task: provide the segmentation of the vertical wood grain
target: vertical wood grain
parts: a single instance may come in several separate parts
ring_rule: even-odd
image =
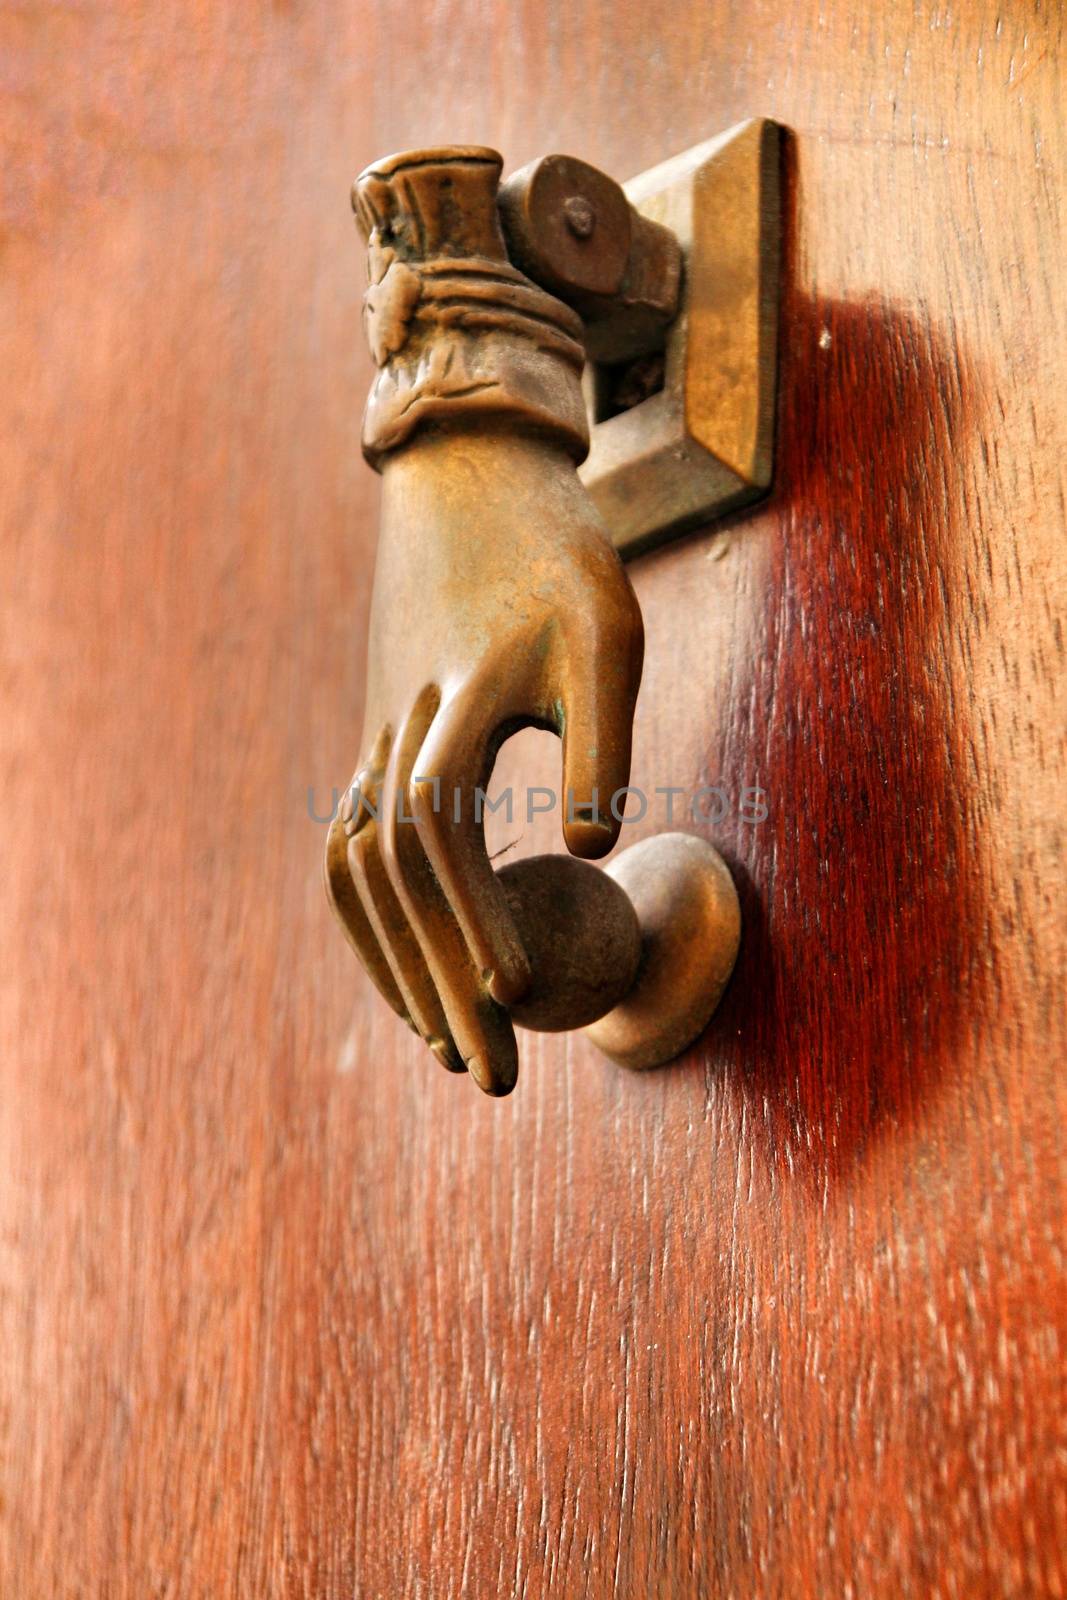
[[[0,1596],[44,1597],[404,1597],[1062,1596],[1067,1590],[1064,1406],[1064,516],[1062,19],[1050,6],[802,4],[416,3],[147,8],[123,0],[110,10],[29,4],[4,17],[6,179],[0,197],[3,550],[0,1000]],[[319,880],[324,815],[357,750],[377,490],[359,455],[362,263],[346,203],[350,176],[374,156],[427,141],[495,143],[511,167],[556,148],[627,176],[753,113],[792,128],[778,485],[766,506],[634,565],[649,637],[633,781],[767,790],[766,823],[730,816],[711,832],[736,869],[746,912],[742,961],[719,1020],[678,1066],[640,1078],[619,1073],[577,1039],[528,1039],[518,1093],[494,1103],[436,1069],[372,995],[330,923]],[[505,753],[503,775],[536,782],[553,767],[540,742]]]

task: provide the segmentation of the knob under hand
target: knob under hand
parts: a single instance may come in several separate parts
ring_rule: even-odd
[[[634,845],[603,870],[569,856],[543,856],[511,863],[498,873],[535,977],[529,993],[510,1010],[514,1023],[541,1032],[584,1028],[594,1043],[615,1062],[634,1068],[654,1067],[672,1060],[700,1035],[715,1011],[733,969],[740,941],[740,907],[732,878],[722,857],[705,839],[670,832]]]

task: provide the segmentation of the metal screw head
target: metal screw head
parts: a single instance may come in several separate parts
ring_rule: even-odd
[[[563,212],[568,228],[577,238],[587,239],[592,235],[596,221],[596,213],[588,200],[580,196],[571,196],[563,202]]]

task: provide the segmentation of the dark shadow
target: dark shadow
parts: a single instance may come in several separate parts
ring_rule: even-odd
[[[842,1174],[881,1130],[916,1117],[946,1066],[967,1050],[981,1002],[989,938],[980,853],[981,821],[972,813],[971,744],[956,640],[969,602],[959,552],[967,531],[960,525],[974,384],[965,356],[915,311],[873,301],[854,303],[813,299],[791,288],[794,229],[787,225],[775,490],[756,515],[775,521],[761,648],[738,672],[725,744],[708,751],[706,781],[755,761],[770,792],[770,817],[762,826],[717,838],[739,881],[745,928],[738,970],[701,1049],[711,1074],[738,1073],[753,1098],[753,1115],[789,1171],[804,1170],[819,1184]],[[788,150],[786,194],[797,195],[796,152]],[[731,519],[741,540],[751,511]]]

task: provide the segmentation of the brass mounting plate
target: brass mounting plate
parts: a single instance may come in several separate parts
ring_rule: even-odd
[[[682,246],[684,263],[682,307],[667,333],[663,388],[621,413],[598,422],[593,411],[597,382],[587,381],[592,446],[580,473],[624,559],[641,553],[765,494],[772,479],[777,358],[780,233],[779,171],[782,128],[768,119],[752,119],[644,173],[623,187],[639,212],[672,229]]]

